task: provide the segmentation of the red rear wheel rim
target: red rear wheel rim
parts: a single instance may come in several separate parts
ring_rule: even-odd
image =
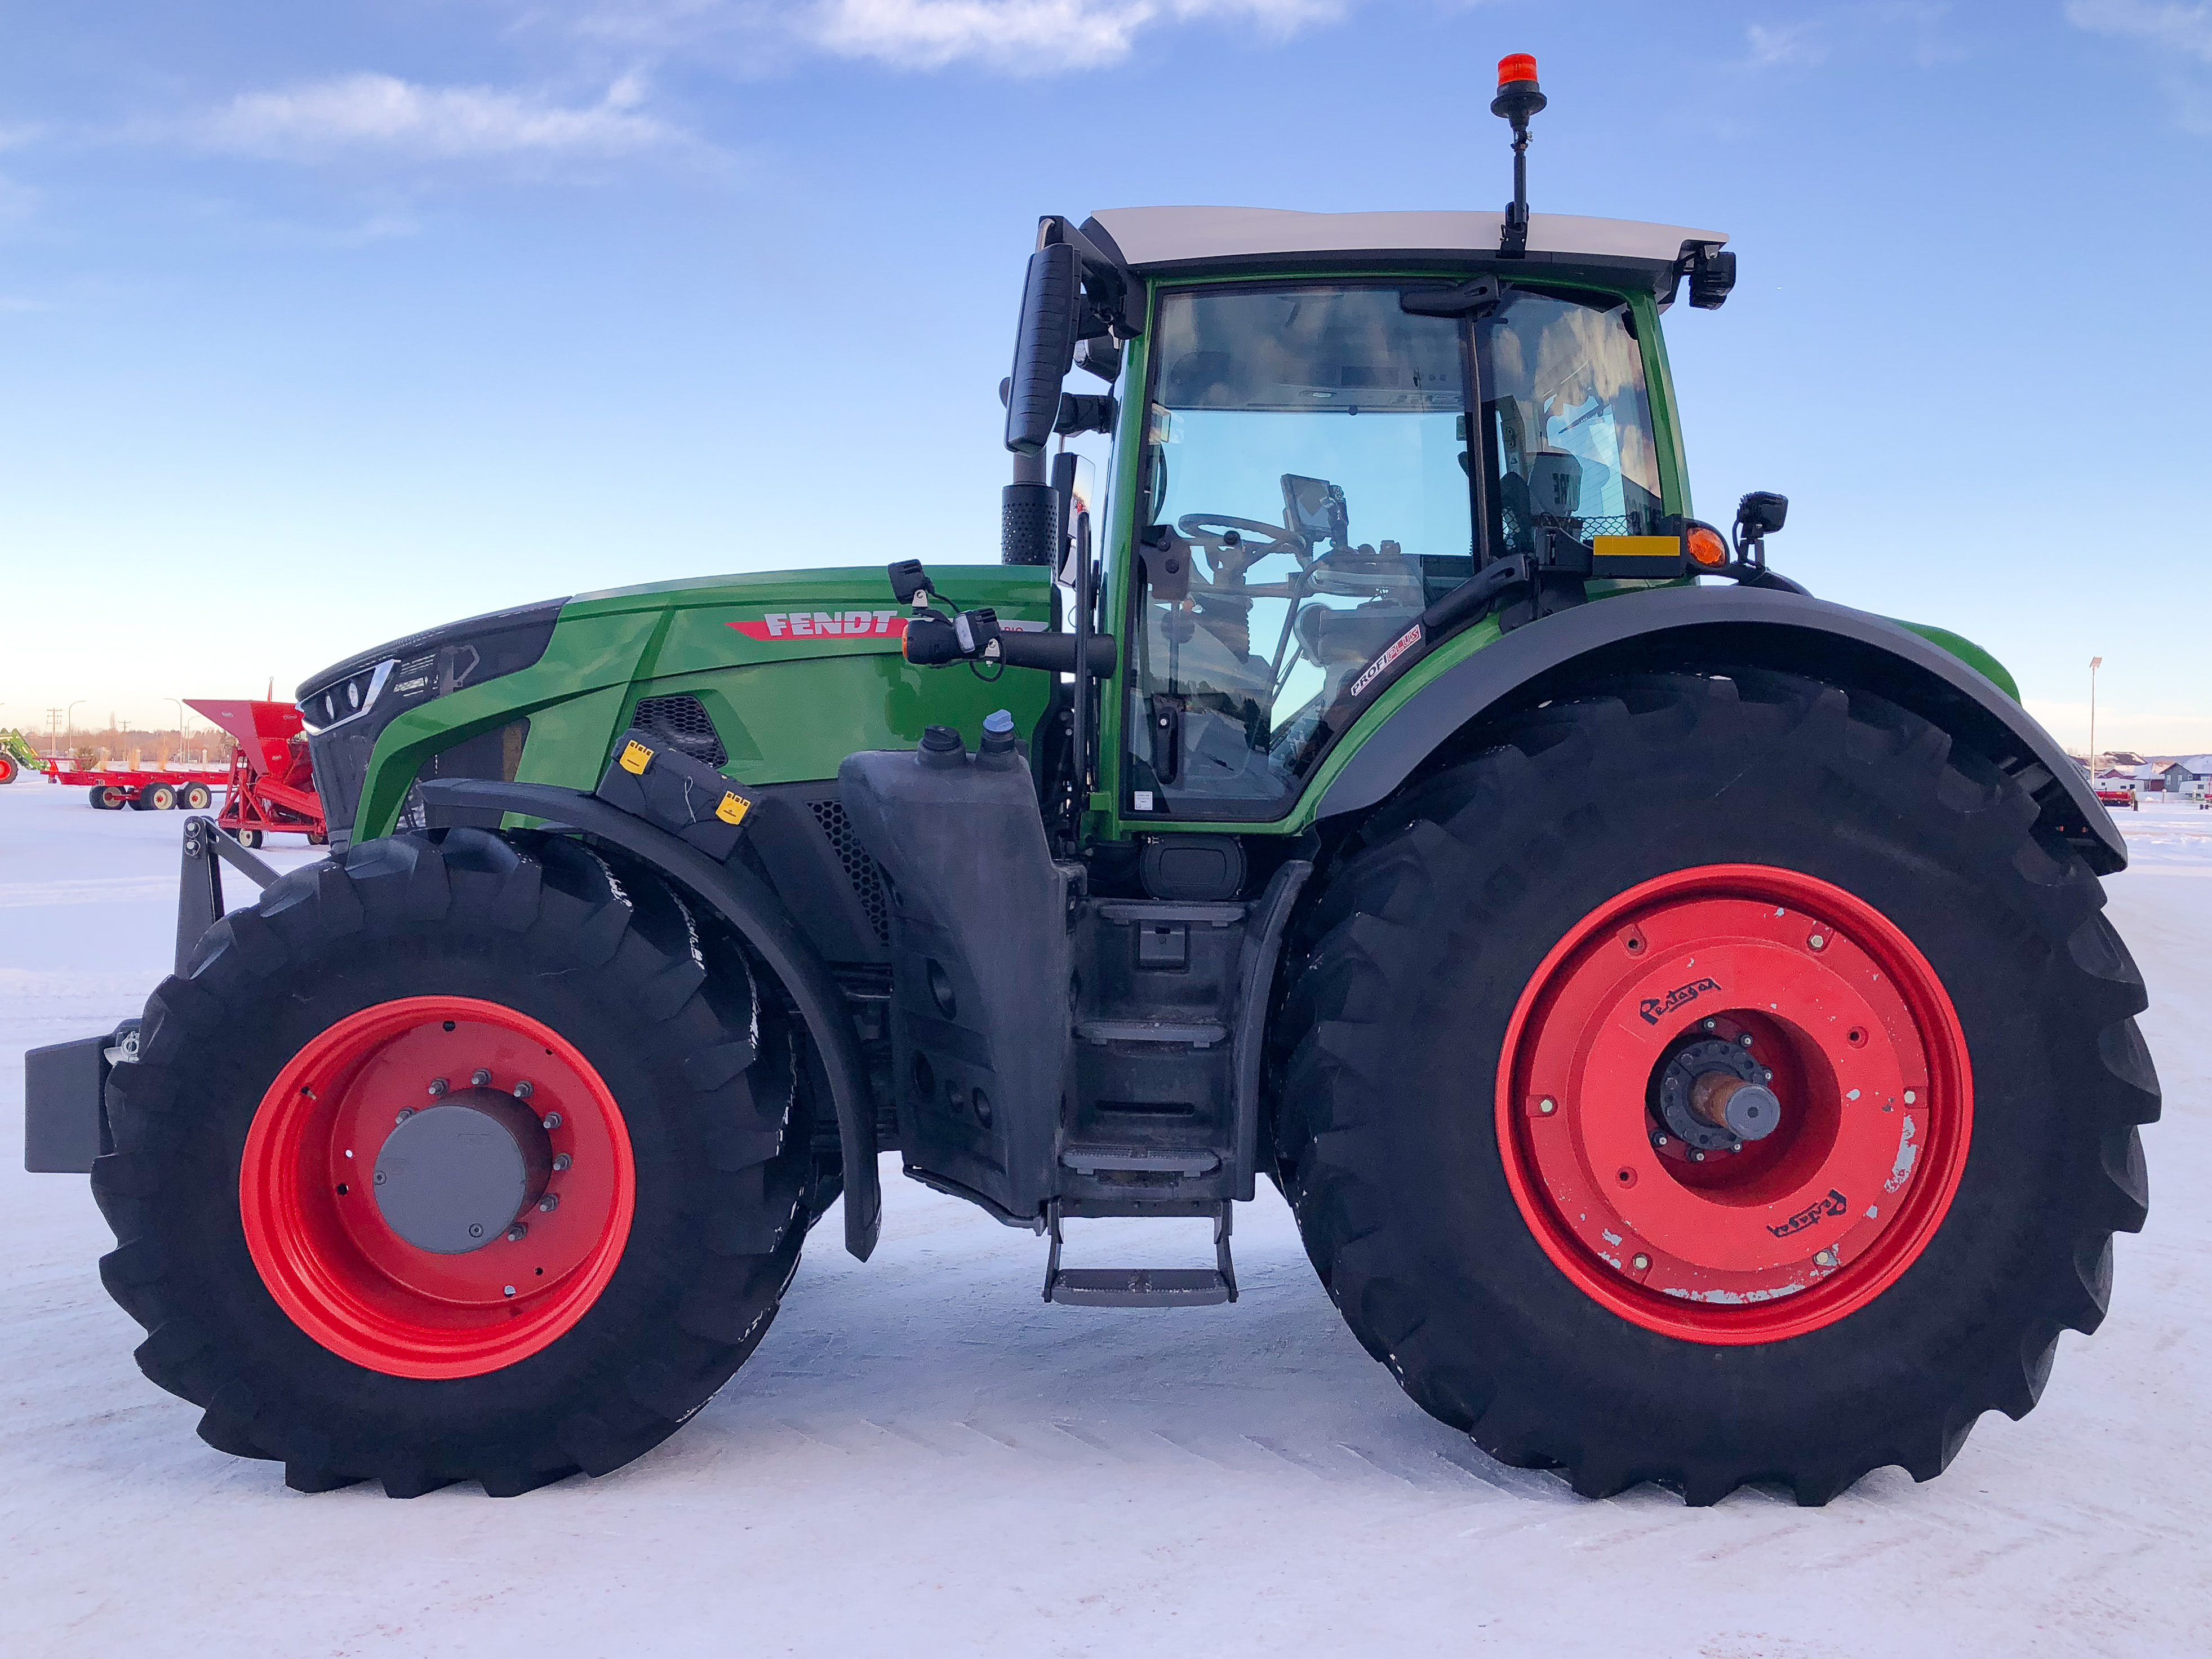
[[[1872,906],[1825,880],[1766,866],[1717,865],[1687,869],[1642,884],[1589,913],[1547,956],[1520,998],[1506,1034],[1498,1079],[1497,1129],[1508,1182],[1525,1221],[1550,1259],[1590,1298],[1643,1328],[1690,1341],[1742,1345],[1784,1340],[1826,1327],[1865,1306],[1896,1282],[1935,1236],[1960,1182],[1972,1127],[1971,1073],[1959,1018],[1935,970],[1902,932]],[[1771,1135],[1694,1161],[1659,1109],[1658,1082],[1672,1056],[1711,1041],[1739,1046],[1770,1073],[1783,1123]]]
[[[358,1364],[392,1376],[436,1380],[485,1374],[535,1354],[574,1328],[604,1291],[623,1253],[635,1206],[635,1173],[629,1134],[612,1093],[582,1054],[544,1024],[499,1004],[467,997],[408,998],[372,1006],[337,1022],[306,1045],[270,1085],[246,1139],[239,1180],[245,1240],[264,1285],[293,1322],[324,1347]],[[526,1236],[455,1255],[416,1249],[385,1224],[371,1184],[380,1148],[403,1111],[429,1107],[432,1078],[461,1087],[482,1067],[501,1091],[528,1080],[531,1109],[561,1120],[549,1133],[554,1152],[569,1161],[549,1179],[556,1208],[524,1212]]]

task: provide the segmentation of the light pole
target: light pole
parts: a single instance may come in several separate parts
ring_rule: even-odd
[[[185,738],[185,706],[181,699],[172,696],[165,699],[171,702],[177,706],[179,712],[179,735],[178,760],[181,763]]]
[[[64,719],[64,736],[73,731],[74,708],[88,699],[79,699],[68,705]]]
[[[2089,758],[2092,775],[2094,780],[2097,752],[2094,738],[2096,695],[2096,674],[2102,663],[2101,655],[2095,655],[2090,659],[2091,694],[2089,737]]]

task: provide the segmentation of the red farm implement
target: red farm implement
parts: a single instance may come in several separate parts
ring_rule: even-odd
[[[301,833],[314,846],[328,841],[325,820],[315,787],[300,712],[293,704],[270,701],[187,701],[189,705],[237,740],[228,777],[226,803],[216,822],[246,847],[258,847],[269,832]]]
[[[128,806],[136,810],[204,809],[210,804],[213,789],[227,785],[229,775],[221,769],[158,765],[154,768],[86,766],[63,757],[45,757],[40,770],[50,782],[88,789],[91,806],[100,810],[118,810]]]

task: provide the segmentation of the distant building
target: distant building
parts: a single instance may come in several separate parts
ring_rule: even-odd
[[[2197,755],[2180,758],[2166,766],[2162,773],[2163,792],[2172,796],[2202,799],[2207,793],[2208,783],[2212,783],[2212,755]]]

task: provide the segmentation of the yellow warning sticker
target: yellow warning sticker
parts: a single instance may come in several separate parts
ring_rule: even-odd
[[[641,743],[632,740],[627,744],[619,757],[619,763],[623,769],[634,775],[643,775],[653,759],[654,751]]]
[[[750,810],[750,801],[734,793],[726,793],[716,808],[715,816],[721,821],[732,825],[740,825]]]

